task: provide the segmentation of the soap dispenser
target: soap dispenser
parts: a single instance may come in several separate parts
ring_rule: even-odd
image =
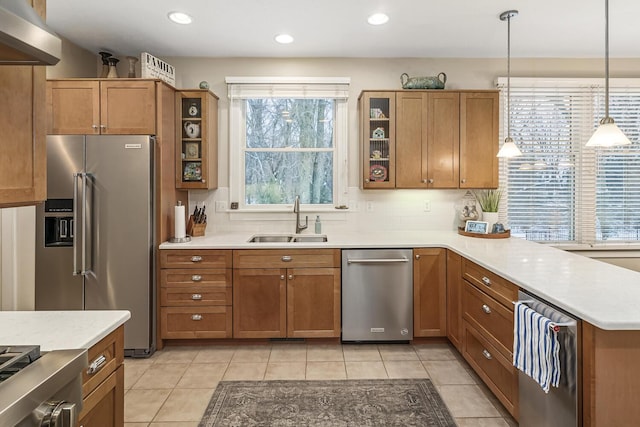
[[[321,223],[320,217],[318,214],[315,221],[315,233],[317,234],[321,234],[321,228],[322,224]]]

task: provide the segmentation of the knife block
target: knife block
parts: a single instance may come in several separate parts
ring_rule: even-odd
[[[187,225],[187,234],[193,237],[197,237],[204,236],[207,224],[208,223],[195,223],[193,215],[190,215]]]

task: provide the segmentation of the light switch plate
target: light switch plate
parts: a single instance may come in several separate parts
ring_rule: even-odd
[[[216,201],[215,204],[215,208],[216,212],[223,212],[227,210],[227,203],[224,201]]]

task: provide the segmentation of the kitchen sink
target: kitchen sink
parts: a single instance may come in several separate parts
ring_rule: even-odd
[[[328,240],[326,235],[295,235],[291,238],[293,242],[327,242]]]
[[[248,241],[250,243],[301,243],[324,242],[328,241],[327,235],[310,235],[288,234],[258,234],[251,237]]]
[[[254,243],[269,243],[286,242],[290,242],[293,236],[289,235],[255,235],[247,242]]]

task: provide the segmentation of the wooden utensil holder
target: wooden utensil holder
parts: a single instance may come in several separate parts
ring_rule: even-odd
[[[208,223],[195,223],[193,215],[190,215],[187,225],[187,234],[193,237],[197,237],[204,236],[207,224]]]

